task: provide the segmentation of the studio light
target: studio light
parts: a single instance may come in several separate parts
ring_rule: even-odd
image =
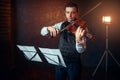
[[[102,21],[105,25],[106,29],[106,46],[105,44],[106,48],[97,66],[92,75],[93,76],[94,76],[98,68],[103,60],[104,56],[105,57],[105,61],[106,65],[105,63],[105,69],[107,73],[108,61],[108,55],[110,55],[116,63],[116,65],[117,63],[120,68],[120,64],[119,63],[114,57],[109,49],[109,48],[108,44],[109,46],[108,42],[109,44],[108,40],[109,42],[108,35],[108,26],[111,22],[111,17],[109,16],[104,16],[102,17]]]
[[[103,16],[102,18],[102,22],[105,24],[110,24],[111,22],[111,17],[109,16]]]

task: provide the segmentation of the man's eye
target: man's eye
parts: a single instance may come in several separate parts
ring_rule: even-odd
[[[73,15],[75,12],[72,12]]]
[[[68,14],[70,12],[65,12]]]

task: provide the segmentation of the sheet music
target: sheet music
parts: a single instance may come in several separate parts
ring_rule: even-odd
[[[59,65],[59,63],[58,56],[56,55],[44,54],[44,55],[49,63],[53,64],[57,65],[55,64]]]
[[[20,50],[25,51],[29,51],[36,52],[35,48],[32,46],[25,46],[17,45],[17,48],[18,46]]]
[[[24,54],[27,59],[30,60],[35,61],[42,62],[42,61],[37,52],[35,48],[33,47],[35,46],[25,46],[17,45],[18,48],[22,51],[23,51]]]
[[[43,54],[49,63],[57,65],[61,65],[65,67],[67,66],[65,64],[63,58],[59,49],[53,49],[45,48],[41,48],[39,47],[40,50]]]

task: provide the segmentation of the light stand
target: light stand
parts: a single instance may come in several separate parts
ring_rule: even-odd
[[[105,61],[106,59],[105,69],[107,73],[108,60],[108,54],[111,56],[116,63],[116,65],[117,63],[119,67],[120,65],[118,62],[113,56],[111,52],[108,48],[108,25],[110,24],[111,20],[110,16],[103,16],[102,20],[103,22],[106,26],[106,48],[103,55],[102,56],[97,66],[92,75],[94,77],[95,74],[102,61],[104,57],[106,58]]]

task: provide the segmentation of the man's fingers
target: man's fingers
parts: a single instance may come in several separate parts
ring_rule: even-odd
[[[57,33],[56,29],[54,27],[53,36],[54,37],[55,37]]]
[[[57,36],[57,35],[59,32],[59,30],[55,28],[52,28],[50,36],[51,35],[53,37]]]
[[[84,36],[85,32],[85,30],[82,30],[81,35],[82,36]]]
[[[85,33],[85,30],[82,28],[78,27],[77,32],[77,34],[81,37],[83,37]]]
[[[59,34],[59,30],[57,28],[56,30],[57,34]]]
[[[79,26],[77,30],[79,34],[80,34],[85,30],[82,28],[81,29]]]

